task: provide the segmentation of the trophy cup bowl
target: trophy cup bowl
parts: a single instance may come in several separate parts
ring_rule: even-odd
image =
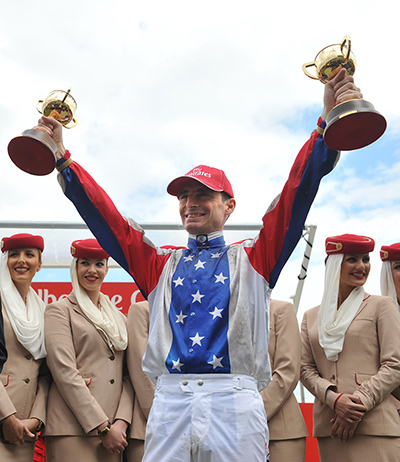
[[[371,103],[361,99],[352,99],[341,103],[335,106],[329,113],[326,118],[326,127],[324,133],[324,140],[326,145],[331,148],[337,150],[351,150],[358,149],[370,145],[383,135],[386,129],[387,124],[385,118],[377,111]],[[306,75],[311,78],[325,83],[332,78],[344,67],[347,71],[348,75],[353,75],[356,69],[356,60],[354,55],[351,51],[351,39],[346,35],[341,43],[326,47],[319,52],[314,61],[303,65],[303,70]],[[308,68],[315,66],[315,74],[309,73]]]
[[[18,136],[11,140],[8,146],[8,153],[13,163],[22,170],[33,175],[46,175],[52,172],[56,165],[56,158],[57,146],[50,136],[43,132],[37,129],[27,129]],[[52,117],[57,120],[66,128],[73,128],[77,123],[74,114],[77,107],[76,101],[70,94],[70,89],[66,92],[61,90],[57,90],[51,92],[45,100],[39,100],[36,106],[37,110],[42,114],[48,117]]]

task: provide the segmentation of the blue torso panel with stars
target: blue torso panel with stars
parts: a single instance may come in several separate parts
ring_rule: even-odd
[[[173,335],[173,342],[166,361],[166,366],[171,373],[230,373],[230,364],[228,346],[228,309],[230,297],[230,284],[229,265],[227,251],[230,246],[226,246],[223,235],[204,244],[204,248],[198,249],[195,239],[189,238],[188,249],[183,251],[181,259],[172,278],[172,292],[169,319]]]

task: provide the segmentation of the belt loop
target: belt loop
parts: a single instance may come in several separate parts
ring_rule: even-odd
[[[241,377],[236,377],[237,381],[237,384],[235,388],[238,390],[242,390],[243,388],[243,378]]]

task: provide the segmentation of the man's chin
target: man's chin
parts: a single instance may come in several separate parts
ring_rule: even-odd
[[[207,234],[207,233],[202,226],[194,224],[195,223],[185,224],[185,230],[190,234],[194,235],[203,234]]]

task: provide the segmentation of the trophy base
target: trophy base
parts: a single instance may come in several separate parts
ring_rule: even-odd
[[[387,124],[385,119],[379,112],[375,110],[373,105],[365,100],[356,99],[344,102],[334,107],[327,116],[326,121],[327,125],[324,134],[324,140],[326,145],[331,148],[336,150],[345,151],[359,149],[369,145],[376,141],[385,132]]]
[[[43,132],[35,129],[28,129],[18,136],[12,139],[8,146],[8,152],[12,161],[17,167],[26,172],[33,175],[46,175],[52,172],[56,165],[56,158],[57,146],[50,136]]]

